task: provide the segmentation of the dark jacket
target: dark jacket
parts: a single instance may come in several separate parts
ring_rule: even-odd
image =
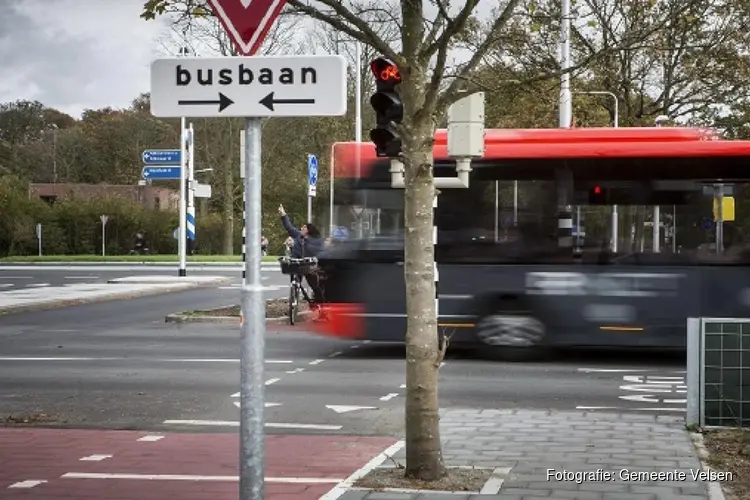
[[[288,215],[286,215],[281,217],[282,223],[289,236],[293,238],[294,242],[291,253],[292,258],[315,257],[324,249],[325,243],[324,239],[321,236],[316,238],[309,235],[306,239],[301,235],[300,230],[293,225]]]

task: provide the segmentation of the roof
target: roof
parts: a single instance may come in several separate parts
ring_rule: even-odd
[[[636,128],[534,129],[487,129],[485,135],[485,160],[524,159],[620,158],[678,158],[732,156],[750,156],[750,141],[723,141],[713,130],[696,128],[644,127]],[[358,153],[360,157],[361,173],[365,176],[373,164],[385,160],[376,157],[373,143],[339,142],[332,146],[332,160],[334,164],[334,175],[338,177],[354,177]],[[447,159],[447,130],[441,129],[436,132],[433,156],[436,160]]]

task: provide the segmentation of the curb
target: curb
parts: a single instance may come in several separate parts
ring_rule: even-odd
[[[114,292],[113,293],[95,297],[76,299],[67,299],[13,306],[0,306],[0,317],[10,314],[28,312],[51,310],[72,306],[111,301],[135,299],[144,297],[176,292],[205,287],[210,285],[187,283],[182,284],[176,284],[167,288],[144,290],[136,292]]]
[[[704,471],[708,471],[711,470],[706,461],[709,455],[709,453],[705,445],[704,436],[700,433],[690,432],[690,437],[693,444],[697,451],[698,456]],[[709,500],[726,500],[721,484],[717,482],[708,482],[707,489]]]
[[[228,316],[188,315],[177,313],[165,316],[165,323],[174,323],[178,324],[193,323],[222,324],[240,324],[240,318],[235,316]],[[283,324],[288,322],[289,318],[285,316],[278,317],[266,318],[266,323],[277,324]],[[305,319],[310,315],[310,311],[305,311],[297,314],[300,318]]]

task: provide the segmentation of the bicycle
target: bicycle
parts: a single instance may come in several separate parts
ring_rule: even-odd
[[[308,294],[303,284],[303,276],[310,273],[313,268],[317,265],[318,260],[314,257],[297,258],[285,257],[280,257],[279,259],[282,274],[291,276],[288,305],[288,311],[290,324],[294,325],[296,320],[299,304],[299,298],[300,292],[311,307],[313,306],[312,300]]]

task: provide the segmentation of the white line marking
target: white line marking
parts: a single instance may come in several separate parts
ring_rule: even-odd
[[[63,279],[91,279],[100,277],[97,275],[92,275],[94,276],[64,276]]]
[[[240,363],[240,358],[146,358],[124,357],[0,357],[0,361],[21,361],[25,362],[36,361],[141,361],[180,363]],[[265,363],[270,364],[292,364],[294,361],[282,360],[266,360]],[[46,331],[69,332],[75,332],[79,330],[44,330]]]
[[[343,481],[335,486],[334,488],[319,498],[319,500],[337,500],[342,496],[353,486],[355,482],[364,477],[379,466],[405,446],[405,441],[401,440],[389,447],[362,467],[353,473]]]
[[[342,351],[338,351],[329,355],[330,358],[336,357],[344,353]]]
[[[266,386],[271,385],[281,380],[279,379],[281,378],[272,378],[264,382]]]
[[[350,346],[351,349],[357,349],[361,346],[357,344],[355,344]]]
[[[164,438],[164,436],[160,435],[147,435],[137,439],[137,441],[144,442],[155,442],[160,440]]]
[[[666,407],[662,408],[658,407],[626,407],[604,406],[576,406],[576,409],[581,410],[613,410],[624,411],[628,410],[633,411],[653,411],[676,412],[683,412],[687,410],[685,408],[673,407]]]
[[[578,368],[578,372],[589,373],[618,373],[641,372],[645,372],[649,370],[637,369],[610,369],[588,368]]]
[[[39,485],[48,482],[45,480],[27,480],[19,482],[10,485],[8,488],[32,488]]]
[[[308,365],[316,365],[321,363],[325,360],[323,359],[317,359],[308,363],[310,364]]]
[[[14,285],[12,284],[0,284],[0,288],[4,288],[11,287]]]
[[[263,405],[267,408],[272,407],[279,406],[282,404],[280,403],[275,403],[267,402]],[[234,402],[234,405],[239,408],[241,408],[241,402]]]
[[[224,421],[202,420],[166,420],[162,423],[169,425],[181,425],[204,426],[208,426],[219,427],[223,426],[230,427],[239,427],[239,421]],[[340,430],[343,426],[337,425],[311,424],[281,423],[266,423],[265,427],[270,428],[293,429],[331,430]]]
[[[396,493],[417,494],[422,493],[426,494],[445,495],[479,495],[480,491],[469,491],[465,490],[459,491],[434,490],[424,489],[413,489],[391,488],[378,488],[377,491],[387,493]],[[351,487],[347,491],[357,491],[361,492],[368,491],[373,491],[369,488]]]
[[[400,387],[401,389],[405,389],[406,388],[406,384],[401,384]]]
[[[398,393],[389,393],[389,394],[380,398],[381,401],[388,401],[398,396]]]
[[[28,284],[27,287],[47,287],[52,286],[48,283],[39,283],[35,284]]]
[[[33,276],[3,276],[3,279],[33,279]]]
[[[581,410],[598,410],[613,409],[617,409],[617,407],[607,406],[576,406],[576,409]]]
[[[340,414],[343,413],[347,413],[352,411],[363,410],[373,410],[377,409],[376,407],[364,406],[359,406],[337,405],[326,405],[326,408],[330,409]]]
[[[95,455],[86,456],[79,459],[81,461],[101,461],[112,457],[112,455],[99,455],[95,454]]]
[[[109,479],[154,480],[189,481],[239,481],[239,476],[217,476],[162,474],[141,474],[119,473],[84,473],[70,472],[62,475],[61,478],[74,479]],[[343,480],[336,478],[314,478],[292,477],[265,477],[265,482],[284,483],[309,484],[321,484],[338,483]]]
[[[293,370],[286,371],[287,374],[293,374],[302,372],[306,369],[302,368],[297,368]]]
[[[371,340],[363,340],[362,342],[363,344],[367,344],[371,343]]]

